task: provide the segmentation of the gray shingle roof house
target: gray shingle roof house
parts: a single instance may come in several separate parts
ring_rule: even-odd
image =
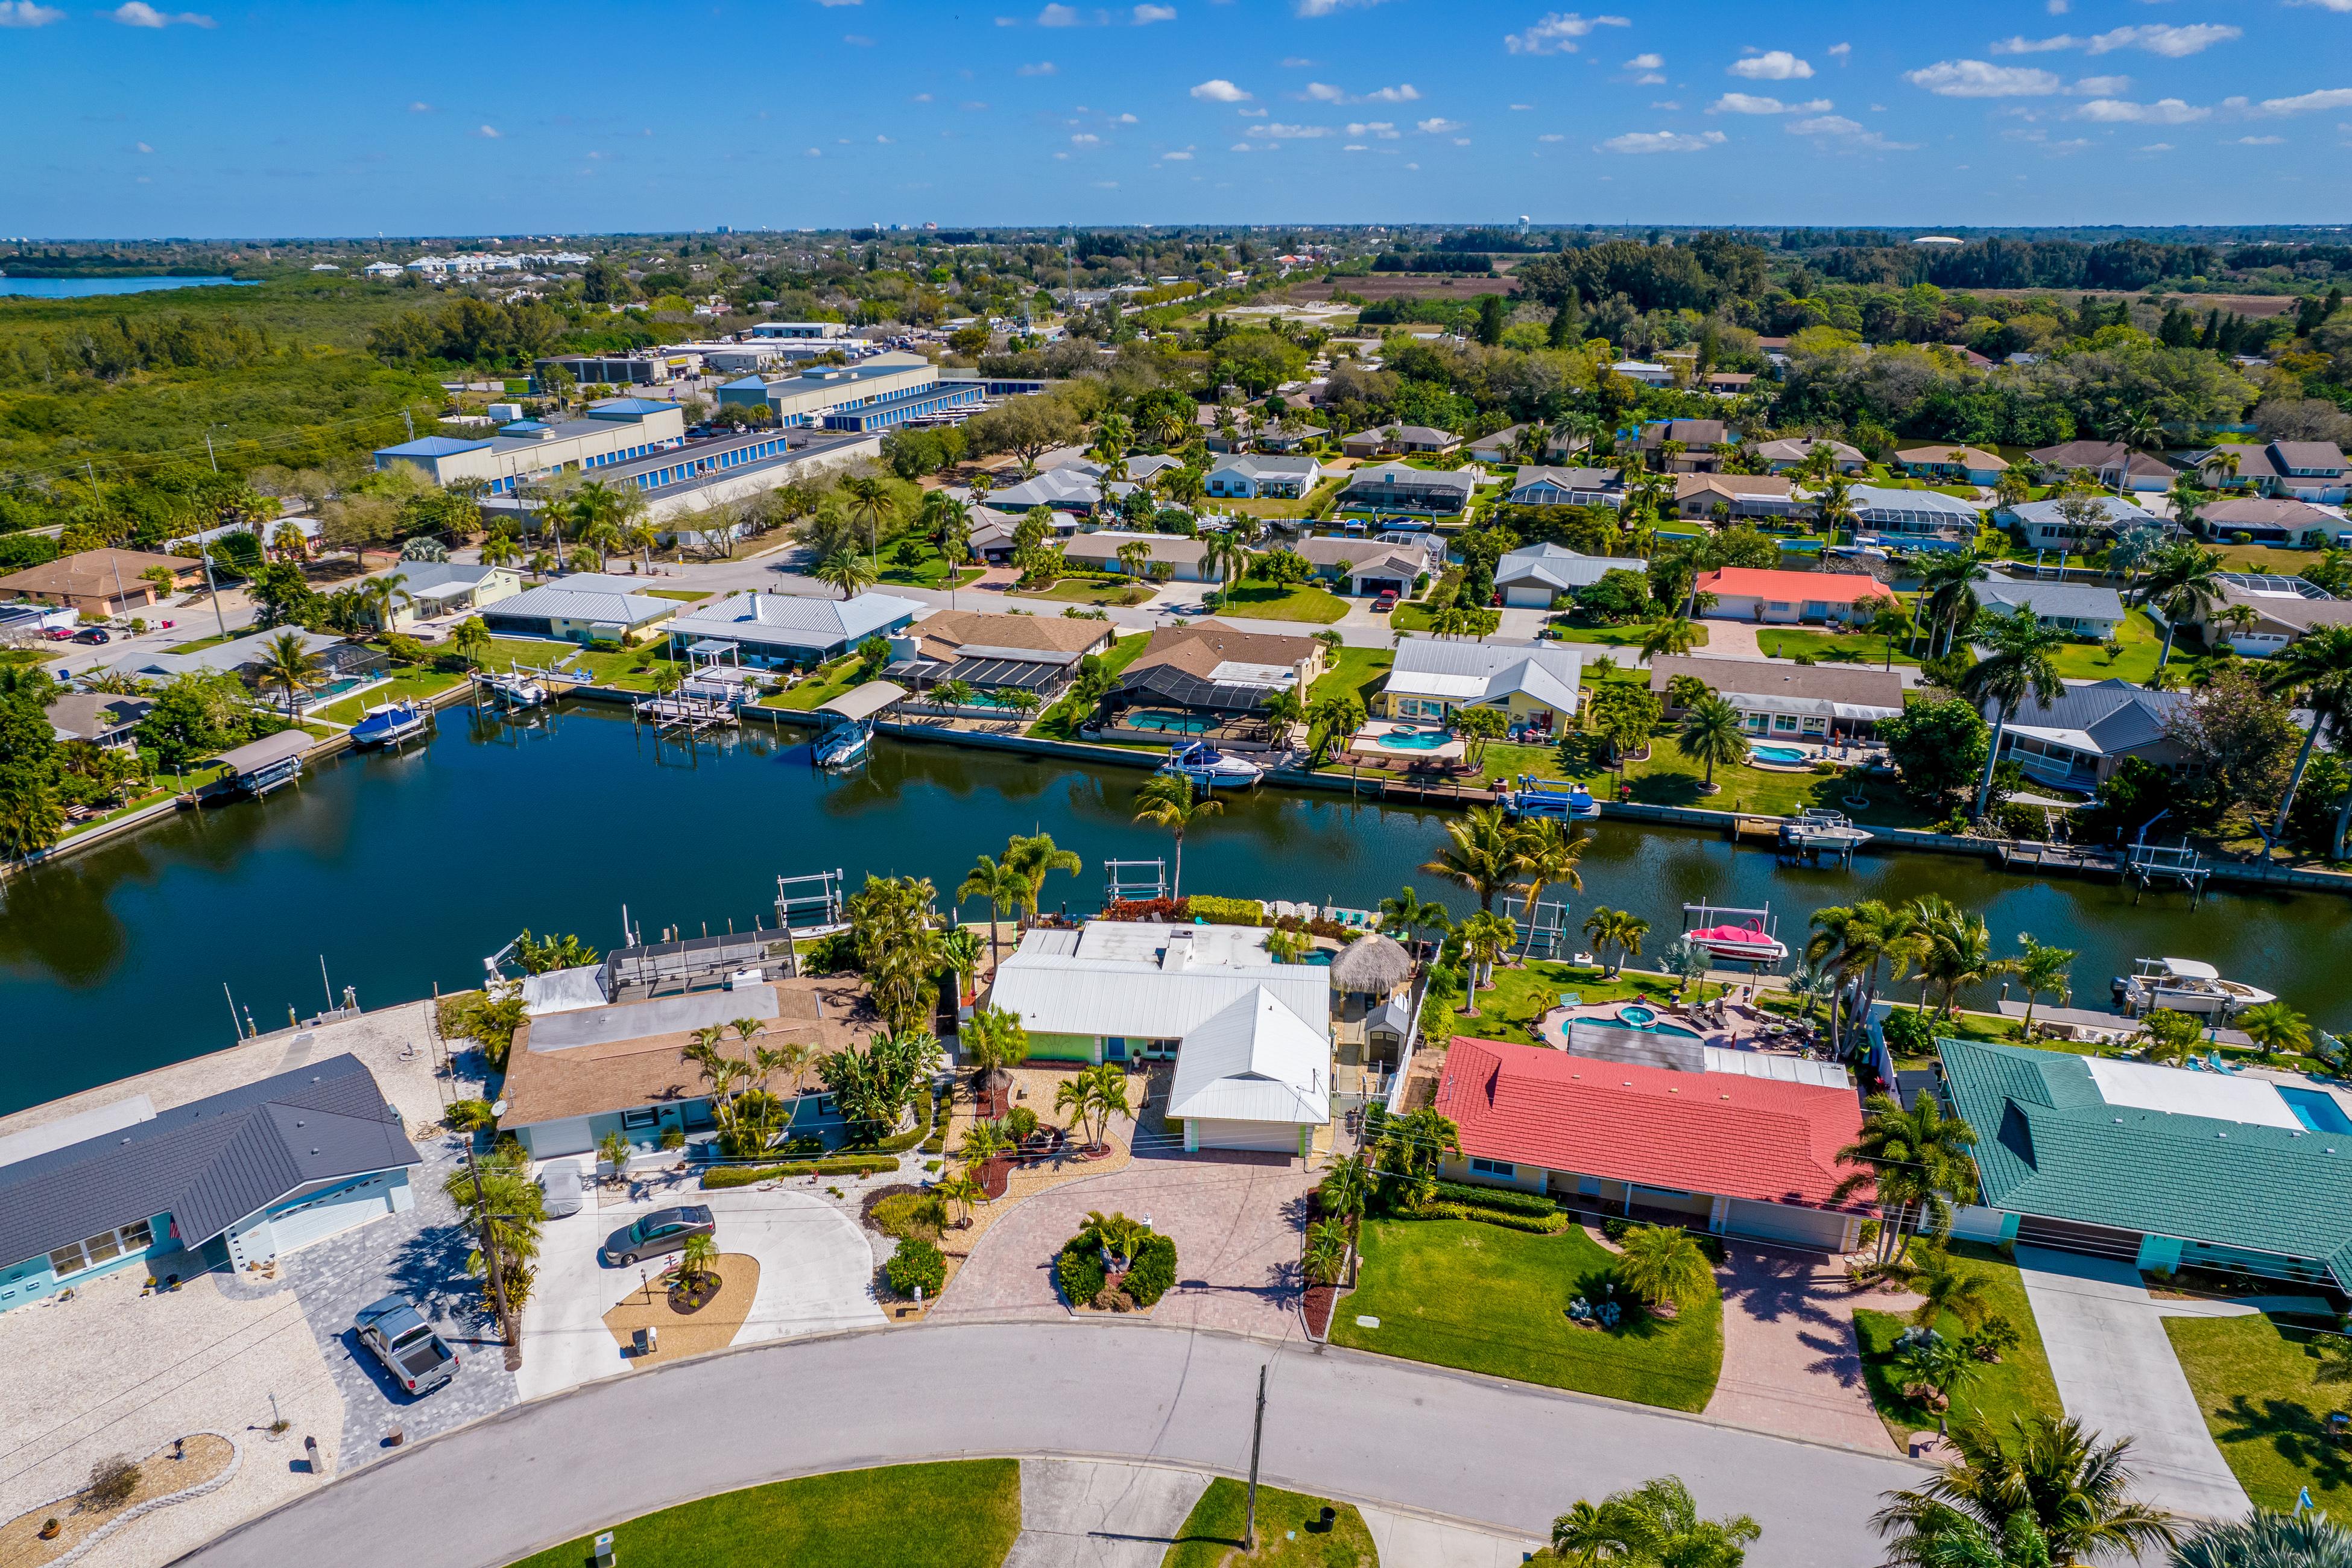
[[[101,1108],[93,1135],[11,1160],[0,1152],[0,1311],[98,1271],[177,1250],[199,1251],[208,1266],[254,1264],[371,1217],[410,1206],[406,1172],[422,1162],[371,1074],[356,1057],[342,1055],[133,1121],[146,1102]]]
[[[2085,553],[2081,547],[2090,538],[2109,534],[2117,528],[2154,521],[2152,515],[2127,499],[2110,494],[2080,498],[2092,504],[2099,521],[2079,524],[2068,521],[2061,511],[2062,501],[2052,500],[2029,501],[1995,510],[1995,521],[2018,527],[2024,534],[2029,546],[2037,549],[2062,548],[2071,553]]]
[[[1390,463],[1356,470],[1341,499],[1343,506],[1390,508],[1448,514],[1463,511],[1475,489],[1475,481],[1469,473],[1417,468],[1403,463]]]
[[[1500,558],[1493,578],[1507,606],[1546,608],[1551,605],[1555,595],[1570,593],[1596,583],[1610,570],[1643,572],[1646,563],[1637,558],[1591,557],[1555,542],[1543,542],[1508,552]]]
[[[887,636],[903,628],[929,606],[919,601],[869,591],[848,599],[751,592],[694,606],[689,614],[677,616],[667,628],[674,647],[683,650],[706,641],[731,643],[746,664],[804,666],[845,654],[870,636]]]
[[[2238,497],[2211,501],[2198,510],[2197,532],[2210,540],[2233,541],[2242,532],[2252,543],[2296,544],[2314,532],[2331,540],[2352,527],[2343,517],[2300,500],[2265,497]]]
[[[2104,638],[2126,619],[2126,610],[2118,595],[2112,588],[2086,584],[2020,580],[1994,572],[1974,585],[1974,594],[1981,608],[1995,614],[2032,613],[2042,623],[2075,635]]]
[[[1615,506],[1622,497],[1622,477],[1616,470],[1587,467],[1567,468],[1529,466],[1518,468],[1508,500],[1516,505],[1558,505]]]

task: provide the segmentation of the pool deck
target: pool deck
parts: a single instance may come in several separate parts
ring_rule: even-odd
[[[1616,999],[1603,1004],[1554,1008],[1541,1016],[1533,1027],[1539,1039],[1558,1048],[1566,1049],[1568,1026],[1577,1021],[1620,1025],[1619,1013],[1627,1006],[1647,1005],[1656,1016],[1656,1021],[1697,1037],[1702,1044],[1723,1048],[1765,1050],[1786,1054],[1798,1054],[1790,1046],[1777,1039],[1768,1041],[1767,1030],[1785,1028],[1787,1020],[1735,1004],[1723,1006],[1718,1023],[1716,1007],[1710,1005],[1701,1017],[1663,998],[1647,1004]]]

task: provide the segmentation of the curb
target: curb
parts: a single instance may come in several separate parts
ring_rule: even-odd
[[[212,1436],[228,1443],[232,1450],[230,1461],[220,1474],[193,1487],[149,1500],[109,1521],[60,1556],[49,1560],[47,1568],[62,1568],[75,1562],[125,1526],[148,1514],[175,1503],[194,1500],[226,1487],[240,1471],[245,1447],[230,1435],[205,1427],[184,1436]],[[26,1517],[81,1494],[77,1490],[33,1506],[18,1517]]]

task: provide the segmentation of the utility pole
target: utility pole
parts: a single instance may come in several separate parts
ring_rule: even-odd
[[[1255,1526],[1255,1515],[1266,1395],[1267,1367],[1262,1364],[1256,1399],[1245,1517],[1244,1551],[1255,1552],[1257,1545]]]
[[[208,426],[205,436],[208,457],[212,471],[216,476],[219,472],[216,458],[213,445],[211,430]]]
[[[203,566],[208,592],[215,615],[217,630],[225,641],[227,636],[224,614],[219,604],[216,584],[209,557],[209,543],[199,542],[199,557]]]
[[[415,439],[414,426],[412,414],[407,408],[404,407],[401,415],[407,431],[408,438],[412,443]]]

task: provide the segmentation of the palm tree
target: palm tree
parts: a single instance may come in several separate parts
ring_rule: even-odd
[[[1223,803],[1211,795],[1198,796],[1192,780],[1175,774],[1156,774],[1138,790],[1133,821],[1151,823],[1172,831],[1175,842],[1175,864],[1170,889],[1171,899],[1180,898],[1184,837],[1189,827],[1201,818],[1223,813]]]
[[[1816,508],[1827,542],[1836,544],[1840,528],[1852,531],[1859,526],[1859,519],[1851,499],[1852,483],[1843,474],[1832,471],[1824,479],[1817,494]]]
[[[1477,895],[1482,911],[1491,911],[1496,895],[1518,883],[1514,862],[1513,831],[1497,807],[1474,807],[1464,816],[1445,823],[1450,846],[1420,868],[1421,871],[1446,879]]]
[[[2266,663],[2264,686],[2282,695],[2299,691],[2302,705],[2313,713],[2313,722],[2303,743],[2265,848],[2266,858],[2284,837],[2287,819],[2321,731],[2326,731],[2338,753],[2352,748],[2352,626],[2333,625],[2314,627]],[[2330,854],[2341,857],[2344,828],[2340,822]],[[2352,793],[2347,793],[2343,813],[2352,818]]]
[[[2025,1037],[2032,1038],[2032,1011],[2041,995],[2048,994],[2063,1007],[2071,1000],[2070,970],[2078,954],[2076,951],[2045,945],[2031,933],[2020,933],[2021,955],[2011,963],[2019,984],[2028,992],[2028,1004],[2023,1021]]]
[[[1919,936],[1912,958],[1920,978],[1923,1012],[1930,985],[1938,993],[1937,1016],[1948,1016],[1955,1008],[1958,993],[2012,970],[2015,961],[1995,958],[1988,925],[1982,914],[1958,909],[1941,895],[1928,894],[1912,901],[1911,909]]]
[[[1924,1300],[1910,1315],[1915,1326],[1932,1329],[1947,1312],[1958,1320],[1966,1329],[1974,1330],[1994,1310],[1989,1279],[1980,1272],[1964,1268],[1943,1247],[1921,1246],[1910,1286]]]
[[[2352,1568],[2352,1531],[2331,1521],[2317,1509],[2290,1515],[2257,1507],[2243,1521],[2210,1522],[2199,1527],[2172,1551],[2169,1568]]]
[[[1020,908],[1030,885],[1027,877],[1020,870],[982,853],[954,893],[954,902],[959,906],[970,899],[984,900],[991,905],[992,916],[990,937],[991,967],[994,970],[998,952],[998,924],[1006,910]]]
[[[403,604],[414,606],[415,597],[404,586],[407,579],[404,574],[395,573],[365,580],[357,585],[375,626],[381,630],[388,632],[394,629],[394,605]]]
[[[494,529],[485,536],[479,552],[481,563],[492,567],[509,565],[520,558],[520,546],[512,534],[499,529]]]
[[[1027,1058],[1028,1041],[1020,1016],[1011,1009],[987,1007],[977,1009],[971,1021],[960,1032],[960,1052],[966,1065],[972,1067],[982,1085],[1002,1085],[1006,1079],[1008,1068]]]
[[[932,1190],[940,1199],[956,1206],[962,1218],[968,1219],[978,1203],[986,1200],[985,1188],[967,1174],[961,1173],[938,1182]]]
[[[1862,609],[1868,611],[1868,617],[1863,624],[1869,633],[1882,637],[1885,655],[1883,668],[1891,671],[1893,644],[1899,639],[1908,639],[1916,635],[1916,627],[1910,611],[1897,596],[1889,596],[1863,601]]]
[[[1746,761],[1748,747],[1738,710],[1722,697],[1710,693],[1688,705],[1675,736],[1684,754],[1706,765],[1702,793],[1711,795],[1719,789],[1712,780],[1717,763],[1727,766]]]
[[[2273,1000],[2245,1010],[2236,1016],[2237,1026],[2253,1041],[2260,1053],[2267,1058],[2282,1049],[2299,1053],[2308,1048],[2313,1037],[2310,1023],[2284,1001]]]
[[[492,639],[482,618],[478,615],[468,617],[458,625],[452,633],[449,641],[450,649],[468,666],[478,667],[490,650]]]
[[[1712,1521],[1699,1518],[1693,1496],[1679,1477],[1668,1476],[1652,1479],[1640,1487],[1611,1494],[1599,1505],[1581,1500],[1552,1522],[1550,1550],[1560,1561],[1591,1568],[1603,1563],[1635,1568],[1671,1564],[1675,1568],[1741,1568],[1747,1546],[1761,1535],[1761,1527],[1747,1514]]]
[[[1403,934],[1404,940],[1417,944],[1423,931],[1449,932],[1453,925],[1450,913],[1441,902],[1420,900],[1415,889],[1407,884],[1397,895],[1381,900],[1378,906],[1383,929]]]
[[[818,581],[840,590],[845,601],[854,597],[878,580],[878,571],[869,559],[856,556],[854,550],[844,547],[824,559],[812,574]]]
[[[1016,871],[1022,880],[1023,895],[1018,907],[1025,916],[1033,918],[1038,913],[1045,878],[1054,871],[1064,871],[1076,877],[1082,870],[1082,860],[1077,852],[1060,848],[1050,835],[1041,833],[1034,836],[1013,836],[1002,863]]]
[[[1223,585],[1238,582],[1247,571],[1252,555],[1244,542],[1231,530],[1209,535],[1204,545],[1203,565]]]
[[[1528,923],[1522,959],[1531,951],[1537,907],[1545,889],[1560,885],[1580,892],[1583,888],[1579,866],[1589,840],[1570,836],[1564,823],[1556,818],[1540,818],[1522,825],[1517,833],[1512,858],[1513,868],[1527,883],[1523,916]]]
[[[1691,1234],[1678,1226],[1643,1226],[1626,1235],[1614,1271],[1619,1281],[1654,1309],[1671,1303],[1679,1308],[1701,1295],[1713,1285],[1713,1271]]]
[[[1302,1254],[1302,1268],[1308,1283],[1320,1286],[1336,1286],[1344,1276],[1349,1244],[1349,1235],[1345,1226],[1337,1220],[1325,1220],[1308,1226]]]
[[[2070,1568],[2122,1555],[2138,1556],[2150,1547],[2170,1548],[2179,1542],[2177,1521],[2168,1511],[2140,1502],[2129,1494],[2135,1475],[2125,1462],[2132,1443],[2128,1436],[2105,1445],[2074,1419],[2041,1415],[2011,1417],[2009,1438],[1981,1419],[1964,1422],[1950,1432],[1957,1461],[1918,1489],[1893,1491],[1871,1524],[1887,1541],[1887,1562],[1897,1568],[1937,1568],[1929,1550],[1947,1514],[1958,1513],[1991,1531],[2006,1531],[2014,1519],[2024,1515],[2044,1535],[2053,1568]]]
[[[1650,662],[1662,656],[1683,656],[1698,644],[1698,630],[1693,622],[1679,614],[1664,617],[1645,627],[1639,646],[1643,662]]]
[[[325,683],[326,678],[320,659],[306,649],[301,634],[289,629],[278,634],[264,646],[257,674],[257,683],[265,687],[276,687],[286,694],[289,722],[296,719],[299,696]]]
[[[1596,908],[1583,923],[1582,929],[1600,952],[1607,953],[1613,949],[1617,956],[1607,964],[1606,976],[1613,979],[1621,974],[1625,958],[1640,955],[1643,940],[1651,930],[1649,921],[1628,911],[1613,910],[1604,906]]]
[[[851,521],[865,521],[869,531],[869,556],[878,574],[878,522],[894,518],[898,510],[898,500],[888,483],[878,475],[854,475],[842,480],[839,489],[850,500],[848,510]]]
[[[1291,730],[1307,717],[1307,708],[1296,689],[1285,688],[1276,690],[1260,703],[1260,714],[1274,734],[1286,743]]]
[[[1459,930],[1464,953],[1469,964],[1469,990],[1474,996],[1479,986],[1482,970],[1491,984],[1494,967],[1509,950],[1516,933],[1510,919],[1484,909],[1463,921]]]
[[[1322,1213],[1343,1223],[1352,1232],[1364,1215],[1370,1202],[1374,1179],[1370,1163],[1362,1152],[1336,1159],[1318,1186],[1318,1204]]]
[[[1977,795],[1974,813],[1982,816],[2000,755],[2003,731],[2029,697],[2045,705],[2056,700],[2065,687],[2053,656],[2066,636],[2025,609],[1995,618],[1978,637],[1991,652],[1962,675],[1959,691],[1980,708],[1990,701],[1997,710],[1985,771]]]
[[[1314,760],[1318,765],[1332,744],[1343,735],[1352,735],[1365,721],[1367,715],[1362,698],[1353,689],[1333,693],[1316,700],[1309,710],[1309,717],[1315,731]]]
[[[1930,637],[1928,654],[1949,651],[1952,640],[1979,610],[1973,584],[1990,576],[1989,563],[1972,552],[1934,552],[1918,564],[1920,585],[1918,602],[1930,627],[1940,628],[1943,647],[1937,648],[1936,637]]]
[[[1858,1167],[1833,1189],[1832,1204],[1843,1204],[1864,1191],[1873,1192],[1885,1217],[1878,1244],[1881,1262],[1896,1257],[1908,1244],[1908,1231],[1920,1224],[1939,1239],[1948,1236],[1954,1205],[1973,1203],[1977,1186],[1974,1163],[1969,1152],[1977,1138],[1966,1121],[1945,1115],[1935,1094],[1919,1094],[1907,1110],[1893,1097],[1877,1093],[1864,1101],[1865,1118],[1860,1139],[1837,1152],[1839,1163]]]
[[[689,1234],[683,1244],[677,1269],[679,1286],[689,1291],[700,1286],[710,1272],[718,1256],[718,1248],[714,1237],[706,1231]]]
[[[2154,553],[2138,589],[2138,601],[2143,606],[2153,605],[2166,616],[2166,632],[2158,667],[2159,675],[2168,662],[2179,621],[2197,618],[2223,600],[2226,585],[2219,580],[2223,560],[2218,552],[2184,542],[2164,546]]]

